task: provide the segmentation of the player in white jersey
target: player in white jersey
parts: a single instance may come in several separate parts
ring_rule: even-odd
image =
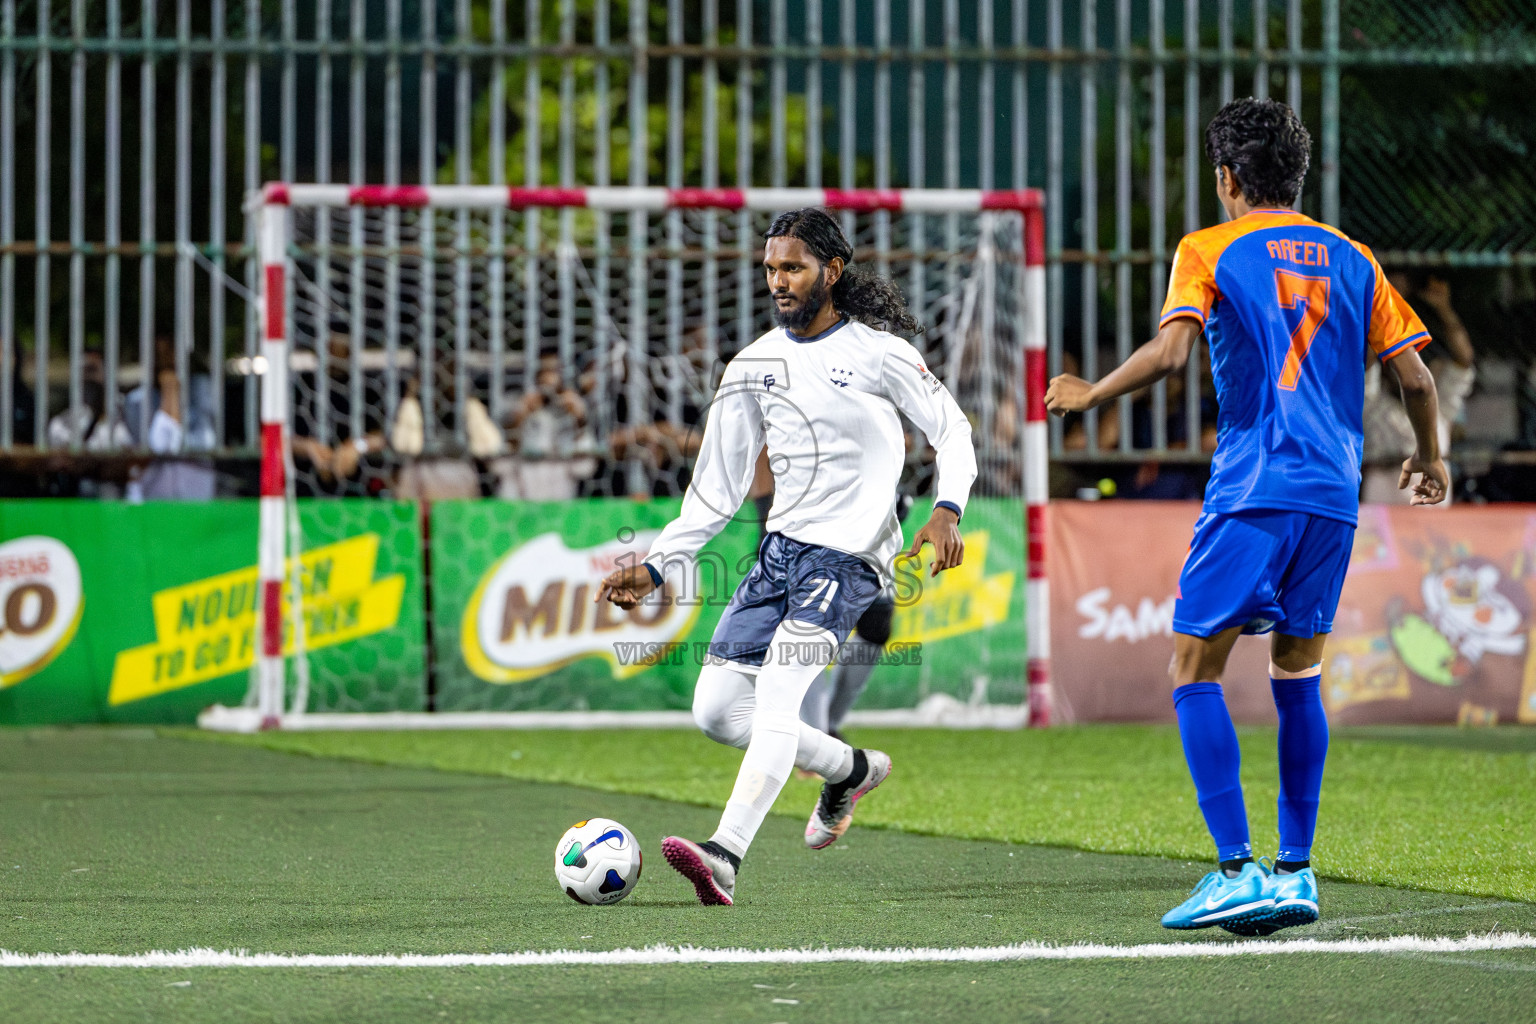
[[[806,845],[824,849],[848,829],[855,802],[886,779],[891,760],[880,751],[860,750],[798,721],[803,696],[893,573],[902,540],[895,505],[904,448],[901,412],[922,429],[937,451],[936,508],[907,553],[916,556],[925,542],[934,546],[933,574],[960,564],[964,550],[958,526],[976,470],[970,426],[958,405],[908,342],[885,330],[922,331],[891,282],[851,267],[852,249],[835,220],[819,208],[780,214],[767,233],[764,264],[779,327],[747,346],[728,364],[712,404],[694,472],[678,518],[661,531],[643,564],[618,569],[604,580],[597,597],[630,608],[669,578],[693,572],[697,552],[734,515],[748,495],[758,455],[766,443],[776,491],[757,565],[739,587],[717,626],[694,696],[694,718],[709,737],[747,751],[717,832],[705,843],[671,836],[662,842],[665,858],[692,882],[704,905],[731,905],[740,861],[794,766],[813,771],[827,781],[806,830]]]

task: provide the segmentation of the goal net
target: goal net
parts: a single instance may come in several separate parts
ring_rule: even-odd
[[[414,186],[270,185],[247,201],[261,245],[263,395],[262,642],[248,706],[265,726],[290,725],[303,714],[368,711],[366,695],[327,685],[305,637],[301,554],[308,544],[294,502],[307,497],[394,498],[424,503],[426,607],[433,679],[429,702],[443,711],[685,710],[662,686],[637,707],[594,690],[605,671],[615,688],[634,688],[629,668],[599,657],[580,685],[489,686],[475,676],[464,603],[513,536],[506,524],[536,507],[568,519],[599,516],[606,498],[674,500],[683,495],[714,387],[730,357],[774,326],[761,260],[764,234],[777,210],[822,205],[839,217],[860,265],[892,278],[926,331],[910,339],[971,419],[979,469],[967,529],[993,518],[991,562],[1015,561],[1009,583],[993,565],[980,566],[971,600],[991,605],[954,625],[907,613],[907,632],[940,639],[970,630],[969,674],[939,680],[942,666],[919,667],[886,703],[915,706],[941,693],[956,707],[1022,703],[1027,677],[1023,633],[1026,466],[1035,467],[1043,493],[1044,453],[1026,459],[1026,380],[1044,375],[1024,354],[1043,349],[1039,195],[1035,192],[592,189]],[[924,521],[933,491],[933,452],[911,424],[901,491],[916,503],[908,533]],[[551,658],[551,675],[576,671],[573,659]],[[756,529],[750,502],[738,520]],[[976,615],[1003,615],[1014,626],[981,620]],[[538,682],[526,667],[502,672]]]

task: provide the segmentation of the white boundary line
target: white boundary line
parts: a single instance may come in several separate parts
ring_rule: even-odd
[[[912,963],[955,963],[1087,960],[1168,959],[1329,953],[1344,954],[1461,953],[1536,948],[1536,936],[1524,933],[1493,933],[1460,938],[1404,936],[1334,940],[1303,939],[1266,941],[1164,943],[1123,946],[1096,944],[1060,945],[1029,943],[989,947],[929,948],[712,949],[666,945],[598,951],[569,950],[540,952],[473,954],[289,954],[203,949],[135,954],[67,953],[23,953],[0,950],[0,968],[45,967],[154,968],[365,968],[601,966],[720,964]]]

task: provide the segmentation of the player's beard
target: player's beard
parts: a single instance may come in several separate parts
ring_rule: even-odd
[[[796,305],[786,310],[775,299],[773,309],[775,321],[780,327],[799,333],[809,327],[825,304],[829,295],[829,290],[825,284],[825,268],[822,268],[806,296]]]

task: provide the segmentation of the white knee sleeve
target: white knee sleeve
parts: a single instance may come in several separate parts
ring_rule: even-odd
[[[692,711],[696,723],[705,735],[719,743],[745,749],[750,741],[755,703],[753,677],[728,665],[706,664],[701,671],[695,689]]]

